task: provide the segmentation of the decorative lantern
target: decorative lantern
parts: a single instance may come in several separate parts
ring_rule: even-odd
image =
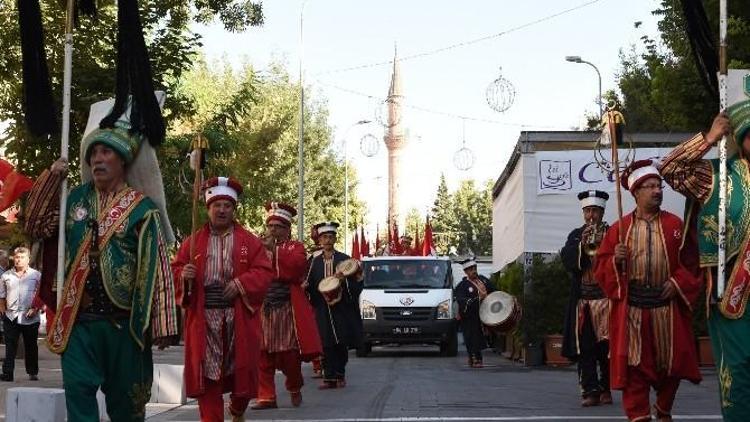
[[[506,79],[502,76],[500,68],[500,74],[493,82],[489,84],[486,90],[486,100],[490,108],[497,112],[502,113],[508,110],[513,104],[516,92],[514,86]]]

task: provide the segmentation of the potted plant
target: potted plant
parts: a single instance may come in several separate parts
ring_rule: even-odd
[[[528,315],[526,329],[527,327],[528,345],[535,344],[543,345],[546,356],[546,365],[561,366],[570,364],[569,360],[561,356],[562,346],[562,328],[569,287],[568,276],[558,254],[553,258],[545,262],[540,256],[534,256],[530,272],[530,287],[525,296],[526,307],[524,316]]]
[[[713,355],[711,342],[708,334],[707,321],[706,298],[704,285],[693,308],[692,323],[693,332],[696,338],[696,345],[699,365],[703,367],[711,367],[715,365]]]
[[[493,279],[495,288],[514,296],[521,302],[523,294],[523,265],[517,262],[514,262],[507,265],[499,275]],[[507,358],[514,360],[521,359],[521,336],[520,332],[517,328],[502,335],[504,343],[501,353]]]

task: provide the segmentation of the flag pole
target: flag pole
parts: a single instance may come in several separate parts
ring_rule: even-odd
[[[60,157],[67,161],[69,157],[69,143],[71,96],[72,66],[73,44],[74,0],[67,0],[64,46],[63,100],[61,138],[61,146]],[[59,304],[61,300],[65,278],[65,227],[67,196],[67,176],[61,181],[61,191],[59,209],[58,244],[57,255],[57,270],[56,274],[57,282],[57,303]]]
[[[727,151],[726,146],[727,138],[724,134],[719,144],[719,197],[718,220],[718,241],[717,292],[718,298],[722,297],[724,292],[726,279],[725,275],[726,265],[726,214],[727,162]],[[720,111],[722,112],[726,110],[728,104],[727,95],[727,0],[720,0],[720,37],[719,60],[719,76],[718,76],[720,100]]]

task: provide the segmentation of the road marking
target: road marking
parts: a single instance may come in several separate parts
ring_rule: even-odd
[[[470,421],[485,422],[508,421],[542,421],[575,420],[580,421],[589,420],[593,421],[612,420],[626,420],[625,416],[586,416],[574,415],[556,416],[529,416],[507,417],[396,417],[374,418],[339,418],[317,419],[252,419],[253,422],[449,422]],[[722,420],[722,415],[673,415],[673,420]],[[197,409],[197,405],[183,405],[179,409]],[[193,420],[174,421],[177,422],[196,422]]]

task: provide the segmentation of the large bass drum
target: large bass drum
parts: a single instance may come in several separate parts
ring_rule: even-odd
[[[519,304],[515,297],[507,293],[501,291],[497,291],[490,294],[481,302],[479,313],[481,322],[490,330],[497,333],[505,333],[512,330],[520,320],[521,316],[521,309]]]

